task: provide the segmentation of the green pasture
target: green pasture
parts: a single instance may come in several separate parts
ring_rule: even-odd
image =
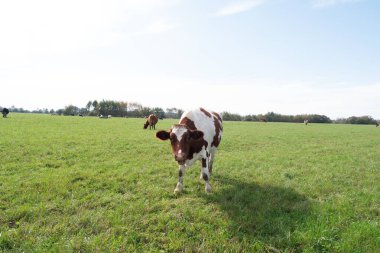
[[[184,191],[180,196],[173,195],[178,173],[168,142],[157,141],[154,130],[143,130],[144,119],[121,118],[101,119],[94,117],[74,117],[10,113],[9,118],[0,118],[0,252],[291,252],[380,252],[380,129],[375,126],[320,124],[225,122],[221,145],[217,154],[211,179],[212,193],[204,193],[204,181],[199,179],[200,162],[187,170],[184,179]],[[157,129],[167,129],[178,120],[165,119],[158,122]]]

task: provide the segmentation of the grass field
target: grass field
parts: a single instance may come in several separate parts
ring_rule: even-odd
[[[177,181],[177,166],[170,151],[169,143],[156,140],[153,130],[143,130],[144,119],[115,118],[106,119],[24,114],[10,114],[9,118],[0,120],[0,251],[5,252],[230,252],[380,252],[380,129],[373,126],[312,124],[225,122],[222,141],[217,155],[211,180],[212,194],[205,194],[203,181],[199,179],[200,163],[196,164],[185,173],[183,194],[175,196],[173,191]],[[167,129],[177,120],[164,120],[158,122],[158,129]]]

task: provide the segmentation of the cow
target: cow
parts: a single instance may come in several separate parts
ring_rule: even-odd
[[[379,123],[376,122],[375,126],[378,127],[379,127]]]
[[[196,160],[201,160],[201,174],[200,178],[205,181],[205,192],[211,192],[211,187],[209,182],[216,152],[221,140],[223,127],[222,126],[222,120],[218,113],[208,111],[202,108],[201,108],[185,112],[184,112],[180,119],[179,124],[175,124],[167,131],[161,130],[156,133],[157,138],[164,141],[170,139],[172,151],[175,159],[179,166],[178,182],[174,191],[175,194],[181,193],[183,189],[183,178],[185,171],[185,169],[193,165]]]
[[[261,122],[267,123],[267,119],[263,118],[261,118],[260,121]]]
[[[9,113],[9,110],[7,108],[3,108],[2,112],[3,116],[3,118],[6,118]]]
[[[150,114],[147,118],[146,123],[144,125],[144,129],[147,129],[148,125],[150,130],[151,129],[153,128],[155,131],[155,125],[156,125],[158,121],[158,117],[156,115],[152,114]]]
[[[309,121],[310,120],[305,119],[304,122],[305,125],[308,125]]]

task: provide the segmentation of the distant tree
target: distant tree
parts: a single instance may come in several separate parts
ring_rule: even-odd
[[[19,112],[19,109],[12,105],[9,109],[10,112]],[[7,108],[7,110],[8,110],[8,109]]]
[[[346,123],[351,124],[375,124],[378,122],[372,118],[373,117],[367,116],[362,116],[358,117],[354,116],[350,116],[346,121]]]
[[[88,112],[87,108],[78,108],[78,114],[83,116],[88,114]]]
[[[172,118],[179,119],[182,115],[184,111],[181,109],[179,109],[174,107],[172,108],[167,108],[165,114],[166,118]]]
[[[332,120],[328,117],[324,115],[311,114],[313,115],[308,115],[304,118],[308,117],[309,121],[309,123],[332,123]]]
[[[92,101],[88,101],[88,103],[86,105],[86,109],[89,111],[91,111],[92,103]]]
[[[237,114],[235,114],[227,112],[223,112],[222,111],[221,116],[224,121],[240,121],[244,118],[241,115]]]
[[[154,113],[152,108],[148,107],[142,107],[139,112],[141,112],[138,114],[142,117],[146,117],[149,116],[149,115]]]
[[[64,109],[58,109],[57,111],[56,109],[56,114],[61,115],[65,114],[64,113]]]
[[[92,111],[94,115],[98,115],[99,113],[98,102],[99,101],[95,100],[92,102],[93,110]]]
[[[32,113],[41,114],[43,113],[43,110],[38,108],[34,110],[32,110]]]
[[[158,107],[156,107],[152,109],[154,114],[157,115],[158,118],[165,118],[165,112],[162,108]]]
[[[143,106],[139,103],[135,102],[131,102],[129,103],[128,104],[128,116],[131,117],[142,117],[141,111]]]
[[[243,120],[246,121],[259,121],[259,118],[255,115],[247,115],[245,116],[244,116]]]
[[[67,105],[63,111],[63,115],[78,115],[79,113],[79,108],[73,105],[69,105],[68,107]]]
[[[184,110],[180,109],[178,109],[177,112],[177,118],[181,118],[181,117],[184,112]]]
[[[129,103],[125,102],[121,101],[123,102],[119,102],[119,106],[120,116],[123,117],[127,116],[128,108],[128,104]]]

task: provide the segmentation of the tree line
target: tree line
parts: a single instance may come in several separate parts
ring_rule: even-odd
[[[160,118],[180,118],[180,117],[184,111],[181,109],[173,107],[174,108],[166,108],[166,110],[160,107],[148,107],[136,102],[131,102],[108,100],[102,100],[100,101],[94,100],[92,101],[88,101],[84,107],[80,107],[73,105],[68,105],[61,109],[56,110],[44,108],[31,111],[21,108],[17,108],[13,106],[9,108],[10,112],[31,113],[52,114],[69,116],[69,115],[73,116],[77,115],[86,116],[112,115],[114,117],[145,117],[149,115],[154,113]]]
[[[242,121],[253,121],[276,122],[284,122],[303,123],[305,119],[306,121],[307,119],[309,123],[332,123],[333,121],[328,117],[324,115],[312,114],[289,115],[285,115],[272,112],[269,112],[265,114],[251,115],[242,116],[238,114],[234,114],[227,112],[223,112],[221,117],[225,120]]]
[[[100,101],[95,100],[91,101],[88,101],[84,107],[78,107],[73,105],[69,105],[57,110],[44,108],[31,111],[14,107],[8,108],[10,112],[31,113],[56,114],[59,115],[77,115],[88,116],[111,115],[114,117],[145,117],[153,113],[157,115],[160,119],[167,118],[173,118],[177,119],[181,117],[183,110],[178,108],[166,108],[166,110],[160,107],[148,107],[136,102],[131,102],[108,100],[102,100]],[[243,116],[239,114],[227,112],[222,112],[221,115],[224,121],[250,121],[281,122],[303,123],[305,119],[310,123],[325,123],[348,124],[375,124],[379,122],[370,116],[352,116],[348,118],[340,118],[333,120],[324,115],[312,114],[286,115],[270,112],[263,114],[251,114]],[[1,105],[0,110],[2,110]]]
[[[251,115],[247,115],[243,116],[239,114],[237,114],[226,112],[221,113],[223,120],[228,121],[253,121],[276,122],[285,122],[302,123],[306,120],[308,120],[308,123],[325,123],[348,124],[375,124],[380,121],[374,119],[370,116],[359,116],[361,117],[352,116],[348,118],[339,118],[335,120],[332,120],[328,117],[324,115],[314,114],[285,115],[272,112],[269,112],[265,114]]]
[[[375,124],[380,122],[380,120],[376,120],[369,116],[362,116],[358,117],[354,116],[352,116],[348,118],[339,118],[334,121],[334,123],[343,124]]]

